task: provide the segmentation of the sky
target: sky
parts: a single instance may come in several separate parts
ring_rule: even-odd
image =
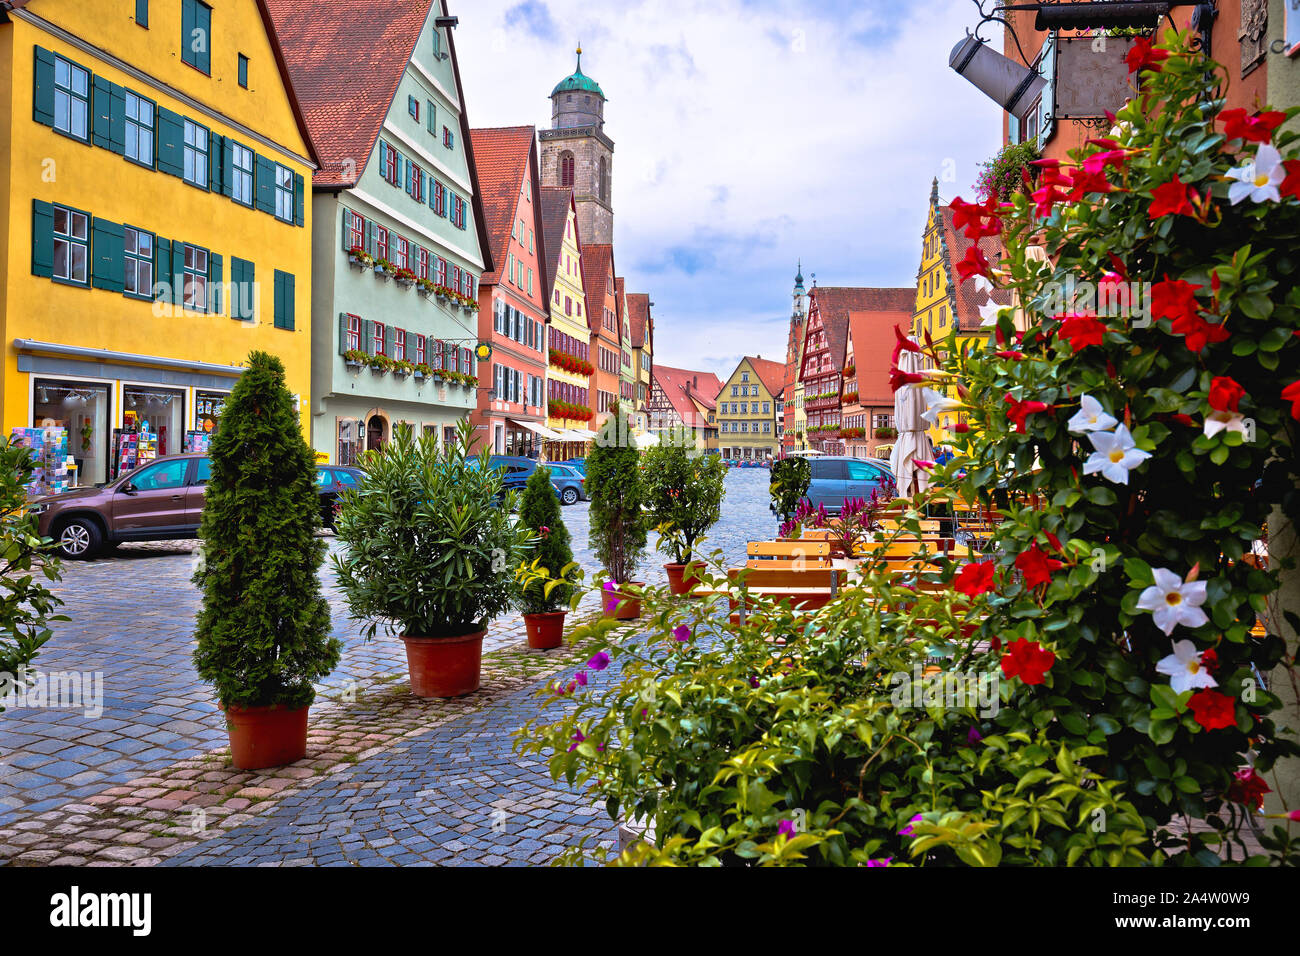
[[[932,178],[939,178],[941,198],[972,197],[979,167],[999,148],[1001,121],[997,106],[947,67],[949,52],[978,19],[971,0],[478,0],[473,4],[450,3],[450,12],[461,18],[454,37],[472,126],[550,125],[549,91],[575,66],[574,48],[581,40],[583,72],[598,81],[607,96],[605,132],[615,141],[612,175],[615,261],[629,291],[649,293],[654,305],[656,362],[728,376],[744,354],[784,361],[795,267],[801,259],[806,284],[834,286],[914,286]]]

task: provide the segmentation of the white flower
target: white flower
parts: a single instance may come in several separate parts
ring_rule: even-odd
[[[928,388],[923,388],[923,397],[926,403],[926,409],[920,417],[932,425],[937,425],[940,414],[961,408],[963,403],[956,399],[951,398],[935,390]]]
[[[1245,420],[1243,414],[1221,410],[1214,410],[1206,418],[1204,424],[1204,437],[1212,437],[1222,431],[1233,432],[1246,436]]]
[[[1267,201],[1278,202],[1281,198],[1278,187],[1286,176],[1280,154],[1276,148],[1268,144],[1260,144],[1254,161],[1227,172],[1229,177],[1238,181],[1229,187],[1229,199],[1234,206],[1248,197],[1255,203]]]
[[[1096,431],[1108,431],[1118,424],[1117,419],[1105,412],[1104,408],[1098,400],[1084,393],[1081,397],[1081,408],[1067,423],[1069,431],[1075,434]]]
[[[981,327],[991,327],[996,325],[1000,312],[1004,307],[999,305],[990,298],[983,304],[978,307],[978,311],[981,318]]]
[[[1137,449],[1129,430],[1123,425],[1118,425],[1114,432],[1090,432],[1088,436],[1095,450],[1084,464],[1084,475],[1100,471],[1105,478],[1115,483],[1128,484],[1128,473],[1152,455],[1148,452]]]
[[[973,287],[976,292],[980,292],[991,293],[994,288],[993,284],[986,276],[980,275],[973,276],[974,283]]]
[[[1156,666],[1157,673],[1169,676],[1171,688],[1178,694],[1196,688],[1207,688],[1217,686],[1217,682],[1201,664],[1201,655],[1191,640],[1183,640],[1173,643],[1173,653],[1159,661]]]
[[[1167,636],[1179,624],[1195,628],[1208,623],[1208,617],[1199,607],[1206,601],[1206,583],[1201,581],[1186,583],[1178,575],[1166,568],[1154,569],[1155,584],[1143,590],[1137,604],[1137,608],[1153,612],[1154,622]]]

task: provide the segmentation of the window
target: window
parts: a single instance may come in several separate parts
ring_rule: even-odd
[[[231,318],[240,321],[248,321],[255,318],[256,306],[255,266],[253,262],[232,255],[231,260]]]
[[[414,347],[414,364],[419,365],[426,363],[426,337],[422,335],[416,335]]]
[[[182,0],[182,60],[204,73],[210,73],[210,43],[211,9],[197,0]]]
[[[574,185],[574,157],[572,152],[568,151],[561,152],[559,164],[560,168],[560,185],[570,187]]]
[[[232,155],[230,188],[232,198],[237,202],[250,207],[254,204],[254,153],[249,149],[237,143],[231,142]],[[357,245],[362,240],[358,237]]]
[[[55,68],[54,125],[56,129],[82,141],[88,141],[89,83],[89,72],[56,55],[54,59]]]
[[[154,164],[154,103],[126,90],[124,94],[125,118],[125,154],[127,158],[152,168]]]
[[[202,189],[208,189],[208,129],[185,119],[184,124],[184,161],[183,180]]]
[[[416,256],[416,274],[418,279],[426,279],[430,278],[429,271],[429,251],[423,247],[419,247]]]
[[[732,398],[733,397],[737,396],[739,391],[738,386],[733,385],[731,391]]]
[[[454,135],[448,126],[443,126],[443,145],[448,148],[454,147]]]
[[[446,215],[446,188],[442,183],[434,180],[431,193],[431,204],[435,215],[442,216]]]
[[[294,222],[294,180],[292,170],[277,163],[275,170],[275,182],[276,218],[290,223]]]
[[[152,299],[154,255],[153,234],[124,225],[124,292],[129,295]]]
[[[348,313],[345,320],[343,349],[346,351],[361,350],[361,317]]]
[[[381,355],[385,354],[385,328],[382,323],[376,322],[372,326],[371,348],[371,353],[375,355]]]
[[[349,212],[349,248],[364,248],[365,226],[365,221],[363,217],[354,212]]]
[[[296,280],[294,275],[275,269],[274,278],[274,295],[275,299],[274,316],[274,327],[280,329],[291,330],[295,329],[296,299]]]
[[[207,311],[208,251],[200,247],[184,244],[183,305],[187,308],[197,311]]]
[[[389,233],[386,227],[375,225],[375,257],[378,259],[388,259],[389,237]]]
[[[410,170],[410,180],[408,190],[410,195],[418,202],[424,202],[425,190],[425,173],[421,168],[411,163]]]
[[[398,236],[393,236],[393,255],[392,262],[399,269],[404,269],[409,268],[408,242],[404,237]]]
[[[137,489],[141,491],[178,489],[184,487],[190,459],[179,458],[163,462],[142,471],[131,480],[131,484]]]
[[[87,214],[55,205],[53,209],[53,278],[84,285],[88,284],[88,257],[89,247],[88,238],[89,218]]]
[[[436,134],[437,129],[435,104],[431,101],[426,101],[426,124],[428,132]]]
[[[407,358],[406,345],[406,330],[395,327],[393,338],[393,354],[391,357],[395,360],[404,360]]]
[[[408,95],[408,112],[418,123],[420,116],[420,101],[414,96]]]
[[[435,28],[432,32],[431,44],[433,56],[436,61],[442,59],[441,44],[441,36],[439,31]]]
[[[437,262],[436,271],[435,284],[441,286],[446,284],[447,264],[445,259],[439,258]]]
[[[398,178],[397,166],[398,162],[398,156],[395,150],[386,143],[381,140],[380,145],[380,172],[382,177],[391,184],[396,185]]]
[[[240,87],[248,89],[248,70],[249,62],[248,57],[242,54],[238,54],[238,61],[237,65],[238,71],[238,82]]]

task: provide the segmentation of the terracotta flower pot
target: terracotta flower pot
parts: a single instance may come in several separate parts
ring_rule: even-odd
[[[551,649],[559,647],[563,644],[563,626],[567,611],[532,613],[523,615],[526,628],[528,646],[533,649]]]
[[[455,637],[431,638],[402,635],[407,655],[411,690],[414,695],[425,698],[450,698],[464,696],[479,689],[481,664],[482,642],[486,630]]]
[[[641,610],[641,603],[640,599],[614,589],[605,589],[603,593],[603,612],[605,617],[612,617],[619,620],[627,620],[639,618]],[[644,582],[626,582],[639,587],[644,587]],[[608,582],[613,583],[617,586],[617,582]]]
[[[307,738],[308,707],[289,709],[276,705],[249,707],[223,706],[226,716],[233,766],[241,770],[254,770],[290,764],[303,758],[306,752]]]
[[[703,569],[703,563],[693,561],[688,564],[665,564],[664,567],[666,572],[671,593],[675,595],[688,595],[700,582],[694,577],[687,581],[684,574],[689,566],[697,573]]]

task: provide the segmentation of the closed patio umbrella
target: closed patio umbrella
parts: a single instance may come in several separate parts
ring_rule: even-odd
[[[927,431],[927,422],[921,417],[926,408],[922,386],[903,386],[895,394],[895,426],[898,432],[890,458],[890,466],[896,478],[899,496],[910,497],[926,489],[929,483],[929,472],[914,465],[915,460],[933,460],[934,447]],[[920,353],[904,350],[899,357],[899,368],[903,371],[917,373],[929,364]]]

